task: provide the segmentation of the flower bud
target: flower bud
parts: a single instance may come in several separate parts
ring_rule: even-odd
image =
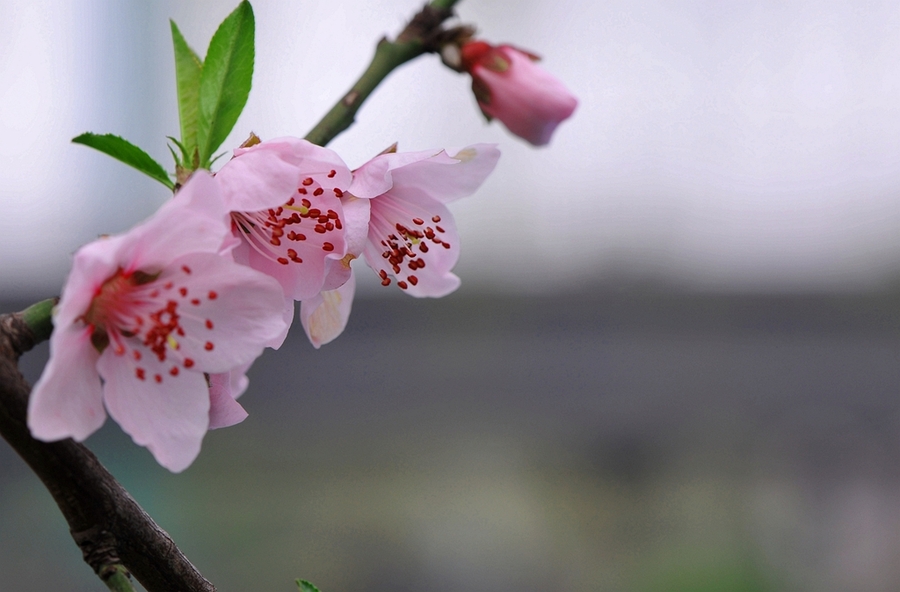
[[[537,146],[548,144],[558,124],[572,115],[578,101],[558,79],[536,65],[537,56],[508,45],[492,46],[482,41],[470,41],[461,47],[463,68],[470,73],[473,79],[472,89],[481,109],[488,119],[497,118],[514,134]]]

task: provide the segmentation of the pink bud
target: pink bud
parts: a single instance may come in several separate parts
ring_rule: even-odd
[[[571,116],[577,105],[577,100],[559,80],[535,64],[537,56],[508,45],[493,46],[481,41],[473,41],[462,46],[463,67],[472,75],[474,93],[481,109],[488,118],[496,118],[503,122],[512,133],[537,146],[547,144],[559,123]]]

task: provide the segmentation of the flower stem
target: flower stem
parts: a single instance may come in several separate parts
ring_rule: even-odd
[[[435,48],[428,44],[440,30],[441,24],[452,15],[452,8],[459,0],[431,0],[409,23],[393,42],[385,38],[378,42],[374,56],[366,70],[351,88],[332,108],[307,135],[306,139],[315,144],[325,146],[333,139],[352,125],[356,113],[363,103],[380,83],[397,67]]]
[[[111,592],[135,592],[135,588],[132,584],[129,573],[125,567],[119,564],[106,566],[102,569],[108,574],[103,576],[104,581]]]
[[[49,338],[53,329],[51,317],[52,309],[58,303],[58,298],[52,298],[33,304],[21,312],[22,318],[25,323],[32,332],[36,344]]]

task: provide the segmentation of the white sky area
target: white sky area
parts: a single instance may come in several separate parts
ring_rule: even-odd
[[[793,0],[744,2],[690,1],[463,0],[456,8],[463,22],[476,24],[485,40],[518,44],[544,56],[543,65],[566,83],[581,102],[573,118],[559,128],[551,146],[536,150],[480,117],[466,77],[445,69],[434,56],[426,56],[394,73],[359,112],[356,125],[331,144],[353,168],[396,140],[403,151],[495,141],[504,153],[497,170],[477,195],[452,205],[462,236],[462,257],[457,269],[465,290],[564,291],[598,283],[667,282],[686,288],[722,290],[872,289],[900,279],[900,2]],[[146,2],[114,0],[0,0],[0,135],[0,204],[0,296],[58,294],[75,248],[100,234],[123,231],[152,213],[168,196],[165,187],[70,139],[84,131],[122,134],[171,167],[164,136],[178,134],[169,17],[176,21],[190,44],[202,55],[216,26],[237,4],[236,0]],[[303,136],[347,89],[367,64],[379,36],[395,34],[420,5],[418,0],[253,1],[257,27],[256,71],[249,103],[225,147],[238,145],[252,129],[264,139],[285,135]]]

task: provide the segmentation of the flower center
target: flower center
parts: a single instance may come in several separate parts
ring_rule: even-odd
[[[326,240],[333,232],[340,236],[343,226],[339,212],[342,190],[338,188],[327,190],[310,176],[302,181],[296,197],[292,197],[280,207],[254,212],[231,212],[232,219],[250,246],[260,254],[283,265],[303,263],[303,256],[319,256],[335,251],[335,244]],[[333,177],[336,172],[331,170],[327,177]]]
[[[167,367],[166,372],[173,377],[179,376],[181,367],[189,369],[195,366],[195,359],[186,355],[181,345],[187,338],[200,343],[204,351],[212,351],[215,347],[214,331],[215,323],[203,313],[206,303],[218,299],[217,290],[202,288],[189,280],[193,270],[186,264],[179,268],[167,270],[165,279],[162,273],[152,274],[140,271],[127,272],[120,268],[97,289],[89,307],[81,319],[91,330],[91,342],[98,351],[102,352],[111,345],[116,356],[127,356],[135,366],[136,377],[141,380],[151,379],[160,384],[163,380],[163,373],[151,373],[148,361],[144,359],[147,353]],[[191,335],[186,337],[186,327]]]

